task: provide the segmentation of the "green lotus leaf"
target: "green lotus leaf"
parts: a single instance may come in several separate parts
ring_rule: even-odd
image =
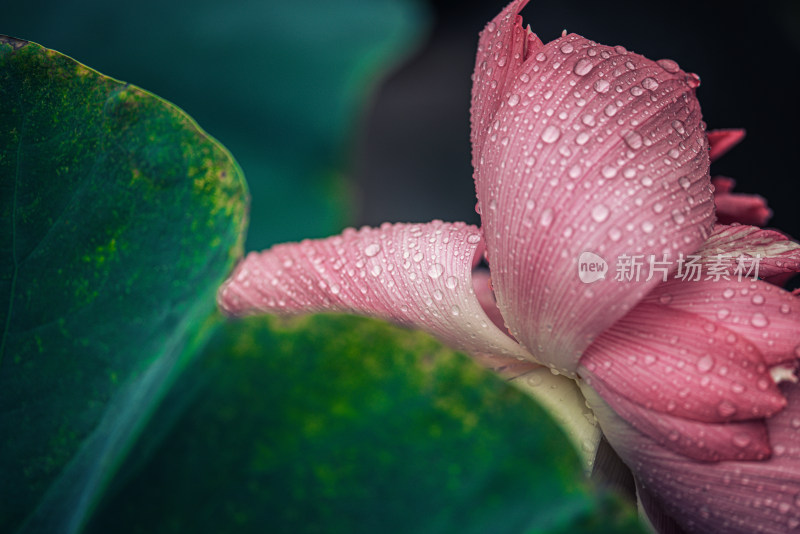
[[[32,43],[4,37],[0,41],[0,329],[0,532],[77,532],[166,385],[209,333],[216,289],[241,253],[248,197],[242,174],[230,154],[181,110],[143,90],[105,76],[61,54]]]
[[[465,357],[446,348],[426,334],[404,330],[379,321],[355,317],[322,315],[289,320],[263,316],[227,323],[175,385],[130,457],[122,478],[91,523],[89,532],[138,532],[435,533],[641,532],[634,513],[610,495],[599,493],[585,482],[580,461],[563,432],[532,399]]]

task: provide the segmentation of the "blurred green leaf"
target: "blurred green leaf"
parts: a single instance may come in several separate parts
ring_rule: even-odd
[[[242,173],[226,150],[203,132],[186,114],[152,94],[102,75],[58,53],[35,44],[2,37],[0,47],[0,326],[0,532],[12,532],[25,522],[27,531],[63,532],[77,529],[111,475],[150,409],[188,353],[207,336],[217,287],[241,253],[247,196]]]
[[[95,533],[227,532],[348,533],[403,532],[428,533],[641,532],[634,513],[609,496],[596,493],[584,481],[580,462],[562,431],[530,398],[463,356],[448,349],[423,333],[407,331],[373,319],[325,315],[288,320],[262,316],[225,324],[174,387],[130,458],[124,482],[102,507],[88,529]]]
[[[248,179],[253,201],[247,249],[261,249],[278,242],[330,235],[349,223],[353,212],[352,197],[343,176],[356,119],[378,77],[396,64],[397,58],[409,54],[427,28],[427,12],[419,0],[302,0],[287,2],[256,0],[221,2],[214,0],[143,0],[136,2],[109,2],[105,0],[29,0],[4,6],[0,32],[43,43],[79,59],[108,74],[147,88],[183,108],[235,154]]]

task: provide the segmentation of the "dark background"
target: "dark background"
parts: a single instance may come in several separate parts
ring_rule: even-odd
[[[712,175],[726,175],[737,179],[737,191],[762,194],[775,212],[770,224],[800,238],[800,212],[798,208],[797,131],[800,127],[798,70],[800,66],[800,3],[795,0],[775,0],[751,3],[744,8],[733,2],[674,1],[670,2],[596,1],[577,0],[544,2],[533,0],[522,13],[524,20],[545,43],[559,36],[563,28],[604,44],[619,45],[653,59],[672,58],[686,71],[698,73],[703,81],[697,93],[709,128],[743,127],[748,131],[745,141],[712,166]],[[505,6],[505,1],[476,1],[436,0],[434,30],[422,49],[390,77],[379,91],[360,134],[355,170],[360,193],[357,223],[374,225],[386,221],[464,220],[478,224],[470,162],[469,129],[470,80],[479,30]]]

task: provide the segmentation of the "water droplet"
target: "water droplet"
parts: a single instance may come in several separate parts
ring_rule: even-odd
[[[720,416],[724,418],[728,418],[734,415],[737,411],[736,407],[730,401],[724,400],[719,403],[717,407],[717,411]]]
[[[570,54],[574,51],[574,47],[571,43],[567,43],[563,45],[562,45],[560,49],[562,53],[566,54]]]
[[[610,179],[615,177],[617,173],[617,168],[616,168],[612,166],[608,165],[604,167],[603,168],[601,172],[603,176],[607,179]]]
[[[754,294],[752,298],[751,297],[751,302],[755,305],[762,305],[765,301],[765,299],[763,295],[759,294]]]
[[[364,251],[365,255],[369,257],[373,257],[375,256],[380,252],[381,248],[380,244],[376,243],[374,243],[367,246]]]
[[[642,136],[638,133],[634,131],[630,131],[625,134],[624,137],[625,142],[631,149],[636,150],[642,147],[643,141]]]
[[[648,90],[655,91],[659,86],[658,82],[653,78],[651,77],[646,77],[642,82],[642,86],[646,89]]]
[[[731,288],[727,288],[723,291],[722,296],[727,299],[733,298],[735,295],[735,290]]]
[[[642,231],[649,234],[650,233],[654,230],[654,225],[651,221],[646,221],[641,224]]]
[[[577,164],[572,166],[568,172],[568,176],[573,179],[578,179],[581,175],[581,169],[580,165]]]
[[[769,321],[765,315],[761,313],[757,313],[752,316],[750,321],[751,325],[757,328],[763,328],[769,325]]]
[[[530,76],[526,73],[522,73],[519,77],[520,81],[524,83],[528,83],[530,80]]]
[[[546,60],[547,58],[545,54],[541,52],[535,56],[536,61],[542,62]]]
[[[680,186],[685,190],[689,189],[691,185],[691,181],[689,177],[687,176],[682,176],[678,181]]]
[[[674,61],[670,59],[662,59],[657,61],[658,65],[662,67],[666,71],[670,73],[677,73],[680,69],[679,65]]]
[[[542,135],[542,141],[549,144],[556,142],[559,138],[562,132],[556,127],[552,125],[548,125],[545,129]]]
[[[791,310],[791,308],[789,305],[789,304],[784,303],[779,308],[781,313],[785,314],[789,314]]]
[[[589,134],[585,132],[580,132],[576,137],[576,142],[579,146],[583,146],[584,145],[590,140],[590,136]]]
[[[679,120],[674,120],[671,124],[673,129],[678,133],[682,135],[685,134],[685,126],[683,122]]]
[[[418,252],[413,255],[412,257],[413,261],[418,263],[422,261],[424,257],[424,255],[423,253],[418,251]]]
[[[444,272],[444,265],[436,263],[432,265],[428,270],[428,274],[431,278],[436,279],[440,277]]]
[[[719,308],[716,313],[716,317],[721,320],[723,320],[727,318],[730,314],[730,310],[726,308]]]
[[[598,204],[592,209],[591,214],[592,218],[598,223],[605,221],[608,217],[610,210],[606,206],[602,204]]]
[[[467,242],[471,244],[476,244],[480,242],[481,238],[479,234],[472,234],[467,237]]]
[[[620,230],[615,228],[614,228],[610,230],[609,229],[608,235],[611,240],[615,242],[619,241],[622,235]]]
[[[453,305],[450,310],[452,315],[455,316],[459,316],[461,312],[460,308],[456,305]]]
[[[509,97],[507,102],[509,106],[513,107],[517,105],[518,104],[520,100],[520,96],[517,94],[513,94]]]
[[[751,439],[748,435],[744,434],[737,434],[731,439],[734,445],[739,448],[745,448],[751,443]]]
[[[641,96],[644,92],[644,90],[639,86],[635,86],[630,89],[631,94],[634,96]]]
[[[608,104],[604,109],[604,114],[609,117],[613,117],[618,112],[618,108],[615,104],[611,103],[613,104]]]
[[[535,163],[536,162],[535,157],[531,156],[527,156],[524,160],[525,165],[529,167],[532,167]]]
[[[672,212],[672,218],[676,224],[683,224],[685,221],[685,217],[680,211],[676,210]]]
[[[341,288],[338,284],[334,283],[333,282],[330,286],[330,291],[333,295],[337,295],[341,292]]]
[[[588,59],[584,58],[579,60],[576,64],[574,68],[574,73],[579,76],[584,76],[592,70],[593,66],[592,61]]]
[[[710,355],[706,354],[698,360],[696,365],[698,370],[699,371],[704,373],[709,371],[713,368],[715,361]]]
[[[370,271],[372,275],[376,277],[380,275],[382,271],[382,270],[381,266],[376,264],[372,266],[371,271]]]
[[[610,84],[607,80],[603,79],[598,79],[594,84],[594,89],[599,93],[605,93],[609,90],[610,86]]]
[[[540,225],[547,227],[552,223],[554,216],[553,210],[548,208],[542,214],[540,218]]]
[[[644,187],[649,187],[653,185],[653,181],[650,177],[646,176],[642,178],[641,183]]]
[[[458,284],[458,279],[454,276],[450,276],[446,279],[445,283],[446,287],[452,290],[456,288]]]

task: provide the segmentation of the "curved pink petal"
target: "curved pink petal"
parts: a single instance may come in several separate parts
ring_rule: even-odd
[[[730,226],[716,225],[712,234],[703,245],[694,255],[700,257],[700,263],[708,264],[719,260],[724,267],[733,271],[741,258],[748,260],[758,259],[758,271],[757,276],[762,278],[784,273],[800,271],[800,245],[785,235],[775,230],[766,230],[751,226],[735,225]],[[746,265],[753,264],[749,260]]]
[[[607,386],[602,380],[591,380],[591,386],[617,414],[638,430],[652,439],[661,446],[690,458],[703,461],[738,460],[761,460],[767,458],[771,452],[765,425],[763,421],[752,421],[721,423],[706,423],[684,418],[671,416],[661,412],[656,412],[628,399]]]
[[[473,258],[481,243],[481,231],[466,224],[436,221],[426,224],[385,224],[378,228],[347,229],[339,236],[318,240],[308,240],[295,244],[282,244],[260,253],[249,253],[219,290],[218,299],[221,308],[229,314],[240,315],[260,312],[290,314],[332,311],[362,314],[379,317],[427,330],[451,345],[472,352],[489,352],[512,357],[530,359],[530,355],[516,342],[496,327],[483,311],[472,287]]]
[[[790,385],[783,388],[788,400],[788,408],[766,420],[773,456],[763,461],[738,461],[704,462],[693,460],[664,448],[625,422],[589,387],[583,386],[582,390],[598,419],[606,437],[637,478],[637,485],[655,497],[667,513],[671,515],[687,533],[703,533],[750,534],[754,533],[779,534],[796,531],[800,526],[800,385]]]
[[[743,140],[746,134],[745,130],[741,129],[720,129],[707,132],[710,149],[710,158],[712,162],[718,159]]]
[[[633,307],[659,280],[614,281],[613,264],[620,255],[689,253],[699,247],[707,236],[714,217],[708,172],[708,145],[695,92],[696,80],[668,60],[654,62],[618,47],[601,46],[573,33],[544,45],[523,30],[518,11],[528,2],[521,0],[510,4],[481,34],[472,94],[472,139],[476,186],[494,287],[500,309],[514,337],[545,362],[569,374],[575,370],[579,356],[595,337]],[[612,265],[611,276],[585,286],[577,276],[579,256],[584,252],[596,253]]]
[[[714,199],[718,223],[723,224],[739,223],[760,226],[764,226],[772,216],[772,211],[768,208],[766,200],[758,195],[730,193],[736,183],[733,179],[721,176],[712,178],[712,185],[714,185]]]
[[[695,283],[672,279],[658,286],[643,302],[648,302],[695,315],[744,337],[758,349],[768,367],[800,359],[800,299],[785,290],[761,280],[741,280],[733,277],[729,280],[702,280]]]
[[[648,409],[699,422],[716,423],[745,420],[774,414],[785,406],[785,400],[773,381],[761,354],[746,339],[695,314],[650,303],[642,303],[601,335],[587,350],[580,362],[579,375],[592,387],[599,381],[616,393]]]
[[[495,297],[491,285],[490,273],[486,270],[482,269],[475,269],[472,274],[473,286],[476,296],[483,310],[496,326],[502,331],[507,331],[502,314],[497,306]]]

